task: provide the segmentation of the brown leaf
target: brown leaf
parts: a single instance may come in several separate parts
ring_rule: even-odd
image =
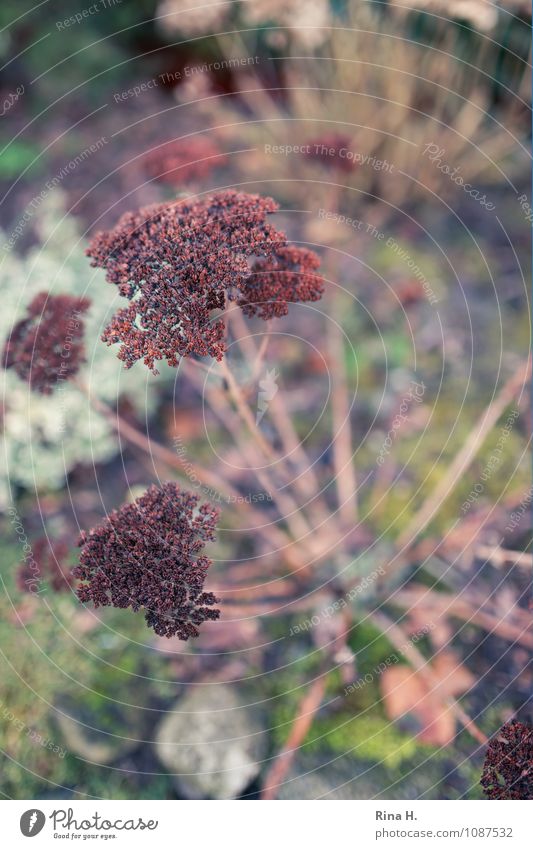
[[[417,735],[419,739],[427,743],[440,746],[448,745],[455,737],[455,718],[447,702],[449,698],[462,694],[474,684],[474,677],[461,663],[457,655],[451,651],[442,651],[428,667],[436,681],[436,685],[430,688],[425,680],[408,666],[398,666],[387,668],[381,678],[381,690],[385,705],[386,712],[390,719],[398,719],[408,713],[415,717],[420,729]]]

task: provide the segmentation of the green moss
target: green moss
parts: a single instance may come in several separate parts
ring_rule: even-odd
[[[415,756],[420,748],[420,744],[413,738],[398,731],[394,725],[377,715],[355,716],[340,714],[314,723],[305,745],[309,750],[322,750],[325,746],[334,754],[349,754],[361,760],[366,760],[381,764],[393,769]]]
[[[39,149],[34,145],[17,140],[11,143],[4,151],[1,158],[0,167],[0,179],[10,180],[18,176],[23,171],[28,167],[27,176],[34,176],[43,169],[39,159],[40,153]]]
[[[356,657],[358,673],[358,677],[363,676],[367,673],[371,673],[374,668],[388,657],[394,652],[393,646],[383,634],[370,623],[365,621],[357,624],[350,634],[349,644]]]
[[[0,643],[9,647],[9,652],[0,653],[0,749],[4,752],[0,772],[0,795],[19,799],[61,795],[90,796],[101,798],[161,798],[173,792],[170,779],[138,784],[136,777],[115,768],[86,763],[67,742],[58,719],[60,709],[96,728],[121,737],[150,740],[159,713],[151,708],[162,699],[175,700],[177,690],[165,659],[145,646],[146,630],[142,615],[126,617],[127,611],[109,611],[110,617],[104,617],[107,626],[87,631],[77,626],[82,608],[71,597],[46,591],[38,598],[22,594],[14,588],[14,575],[21,551],[16,545],[2,548],[0,610]],[[112,740],[104,734],[102,740]]]

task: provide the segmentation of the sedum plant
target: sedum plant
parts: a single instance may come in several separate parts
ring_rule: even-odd
[[[105,291],[119,295],[100,327],[101,349],[116,357],[115,364],[130,374],[157,373],[156,362],[183,369],[183,377],[199,389],[233,437],[244,462],[241,478],[199,465],[149,438],[112,411],[97,389],[95,358],[91,359],[91,336],[82,357],[81,338],[76,338],[78,356],[69,375],[77,392],[125,439],[162,461],[170,471],[193,476],[201,485],[232,495],[251,474],[272,499],[267,512],[252,502],[240,502],[239,518],[249,521],[266,554],[245,571],[243,588],[230,565],[210,590],[203,591],[210,560],[202,553],[205,543],[214,539],[217,510],[173,482],[151,488],[133,503],[112,512],[102,524],[80,535],[81,560],[72,573],[78,600],[98,606],[143,610],[147,624],[159,637],[197,638],[203,622],[219,618],[218,597],[223,590],[223,609],[249,616],[265,615],[269,605],[248,586],[252,577],[260,587],[266,572],[276,584],[276,603],[309,611],[314,640],[321,657],[321,669],[303,699],[288,740],[265,779],[263,798],[272,798],[290,766],[291,757],[326,693],[325,681],[334,667],[346,683],[356,676],[355,658],[347,640],[359,617],[370,620],[412,666],[393,669],[403,703],[393,716],[411,709],[431,728],[439,723],[442,745],[454,739],[456,721],[483,745],[488,738],[457,701],[472,681],[453,653],[435,642],[436,658],[428,661],[402,622],[393,621],[382,608],[392,604],[410,615],[438,609],[444,594],[407,579],[411,552],[465,462],[461,450],[439,483],[384,555],[381,567],[373,572],[359,555],[372,547],[359,514],[340,324],[329,329],[330,354],[335,367],[332,377],[332,476],[329,481],[301,443],[285,408],[269,393],[272,430],[267,438],[251,411],[247,395],[236,374],[228,340],[251,361],[251,373],[257,373],[265,349],[246,345],[245,315],[268,321],[286,314],[291,303],[314,303],[325,293],[316,253],[293,244],[271,221],[278,207],[272,199],[229,190],[194,200],[187,199],[126,214],[111,231],[96,234],[87,251],[95,266],[105,268],[107,281],[100,279],[95,301]],[[25,331],[30,334],[32,356],[20,373],[32,383],[32,357],[38,368],[36,389],[57,391],[50,378],[58,369],[56,338],[51,346],[48,313],[60,304],[72,306],[71,296],[39,295],[6,342],[5,365],[14,366],[13,345],[21,341],[24,358],[29,351]],[[505,383],[479,427],[483,439],[519,392],[530,370],[527,364]],[[444,601],[453,614],[468,621],[475,616],[476,598],[463,591],[459,606],[453,596]],[[506,634],[526,644],[517,610],[514,621],[503,623]],[[205,381],[204,356],[216,359],[219,382]],[[84,355],[91,363],[90,382],[80,378]],[[493,617],[479,621],[487,629],[498,627]],[[336,614],[326,628],[324,609]],[[365,593],[366,614],[360,609],[359,594]],[[458,671],[449,687],[447,668]],[[355,562],[364,570],[356,575],[349,568]]]
[[[41,242],[22,256],[12,251],[2,253],[0,271],[3,304],[0,313],[0,337],[6,340],[12,337],[13,328],[25,317],[27,305],[45,289],[58,296],[65,293],[74,298],[89,298],[92,302],[84,315],[85,333],[85,362],[80,373],[97,399],[113,402],[121,394],[127,395],[139,413],[151,404],[150,394],[143,392],[143,376],[136,370],[125,373],[116,357],[99,340],[103,327],[112,314],[115,304],[115,293],[104,282],[100,270],[87,276],[87,263],[75,222],[63,213],[63,196],[57,191],[47,197],[35,215],[35,227]],[[9,505],[12,488],[17,485],[38,492],[44,489],[60,489],[73,466],[109,460],[119,449],[112,427],[98,411],[92,410],[89,417],[86,397],[73,384],[66,381],[58,383],[53,399],[29,391],[12,369],[0,371],[3,412],[2,425],[4,446],[0,456],[0,508]]]

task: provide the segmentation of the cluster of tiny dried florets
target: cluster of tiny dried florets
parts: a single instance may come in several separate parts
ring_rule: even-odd
[[[170,185],[177,186],[203,180],[216,168],[221,166],[227,158],[215,142],[206,136],[202,136],[197,138],[172,140],[145,154],[143,158],[143,166],[146,173],[150,178]]]
[[[70,569],[67,564],[70,547],[66,541],[61,539],[53,540],[43,536],[33,542],[31,554],[20,565],[17,572],[17,586],[21,591],[30,592],[35,592],[39,590],[44,582],[55,592],[65,591],[69,589],[73,581]]]
[[[255,261],[252,267],[252,271],[243,288],[243,292],[238,301],[245,314],[251,316],[256,315],[265,320],[286,315],[288,311],[288,303],[318,301],[324,292],[324,281],[316,272],[320,264],[320,258],[309,249],[289,245],[280,249],[269,259],[262,258]]]
[[[101,525],[80,537],[81,552],[79,565],[73,570],[73,576],[81,581],[76,591],[81,602],[93,602],[95,607],[106,606],[144,610],[146,622],[159,635],[169,637],[176,635],[183,640],[199,635],[198,626],[205,621],[219,619],[220,611],[213,606],[218,601],[212,593],[202,591],[211,560],[200,554],[206,542],[213,539],[218,512],[208,504],[200,504],[196,495],[183,491],[174,483],[168,483],[159,488],[152,485],[142,497],[111,513]]]
[[[66,295],[52,295],[41,291],[29,304],[26,317],[15,324],[5,344],[3,355],[3,366],[7,369],[12,368],[21,379],[28,381],[32,389],[43,394],[49,394],[58,386],[61,381],[70,379],[77,373],[84,360],[83,334],[84,328],[81,316],[90,306],[90,300]]]
[[[485,794],[491,799],[513,799],[518,800],[533,799],[533,727],[527,725],[516,720],[512,720],[504,725],[490,741],[485,759],[481,781]]]
[[[284,276],[284,250],[287,246],[287,237],[267,222],[267,216],[279,208],[273,199],[227,190],[200,200],[161,205],[124,215],[113,230],[97,234],[87,252],[95,266],[106,268],[108,281],[117,285],[121,294],[130,300],[130,305],[118,311],[101,338],[109,344],[122,343],[118,355],[128,368],[141,359],[154,371],[156,361],[166,359],[169,365],[177,365],[180,357],[192,355],[209,356],[221,359],[225,351],[225,329],[223,319],[212,312],[224,309],[227,299],[248,303],[251,311],[260,313],[254,292],[256,274],[249,265],[255,259],[270,261],[269,280],[279,269],[281,278],[277,286],[266,285],[266,293],[273,293],[284,304],[309,293],[315,298],[318,284],[297,286],[298,253],[289,255],[291,274]],[[307,252],[299,257],[305,264],[304,275],[311,264]]]

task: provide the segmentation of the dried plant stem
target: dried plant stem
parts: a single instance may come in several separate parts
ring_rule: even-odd
[[[246,425],[258,447],[269,461],[284,465],[256,425],[253,416],[240,388],[235,379],[225,360],[221,360],[220,368],[238,412],[242,420]],[[317,542],[312,528],[300,507],[287,492],[277,488],[272,493],[272,497],[282,509],[284,517],[295,536],[309,547],[314,556],[324,548]],[[256,465],[254,471],[264,487],[271,490],[273,485],[270,472]],[[246,452],[246,446],[242,443],[241,450]]]
[[[397,542],[399,548],[412,545],[420,533],[424,530],[443,503],[451,493],[454,485],[461,477],[473,461],[484,441],[508,405],[528,380],[531,372],[531,357],[527,363],[520,368],[516,372],[504,385],[497,396],[493,399],[481,415],[468,436],[462,447],[433,491],[399,536]]]
[[[303,609],[309,611],[319,603],[326,603],[331,594],[324,588],[315,588],[303,596],[301,586],[296,581],[291,579],[281,578],[263,585],[259,584],[252,586],[240,586],[226,581],[226,574],[218,576],[223,580],[217,581],[217,575],[213,576],[211,584],[212,591],[221,596],[225,611],[227,602],[240,611],[245,607],[253,606],[264,613],[266,608],[273,608],[277,611],[283,605],[284,612]]]
[[[260,461],[249,454],[247,443],[243,441],[239,445],[241,452],[253,470],[260,483],[270,494],[280,511],[280,515],[286,522],[294,537],[308,552],[313,559],[319,559],[337,549],[342,538],[339,527],[333,528],[330,514],[326,510],[322,511],[316,523],[320,528],[320,535],[309,523],[302,507],[297,504],[289,493],[278,488],[272,478],[271,472],[262,466]],[[285,464],[265,439],[263,435],[257,427],[254,418],[241,390],[225,359],[220,362],[220,370],[225,380],[231,397],[235,404],[238,414],[250,433],[257,447],[269,461],[278,465],[285,471]],[[217,403],[212,390],[206,389],[213,399],[212,409],[224,419],[224,402],[219,394]],[[235,437],[236,430],[227,420],[227,412],[225,425]],[[309,501],[309,494],[306,489],[305,496]]]
[[[516,642],[531,650],[533,649],[533,636],[530,617],[524,610],[523,623],[513,622],[499,617],[494,613],[475,606],[475,602],[463,596],[455,596],[448,593],[434,592],[425,588],[413,586],[413,587],[397,591],[389,600],[394,604],[398,603],[403,609],[426,606],[434,612],[438,610],[443,615],[454,616],[466,622],[473,622],[489,633],[495,633],[512,643]]]
[[[529,553],[521,551],[517,551],[503,548],[498,545],[494,546],[479,544],[475,551],[475,555],[482,559],[484,558],[498,568],[500,568],[509,563],[513,565],[522,566],[528,569],[533,568],[533,555]]]
[[[260,484],[269,494],[278,509],[279,515],[287,524],[295,540],[306,552],[308,557],[313,558],[320,556],[324,552],[325,546],[331,542],[325,539],[317,540],[301,509],[287,492],[280,490],[270,471],[265,468],[263,455],[253,452],[253,446],[242,438],[238,443],[239,451]],[[197,381],[196,376],[189,370],[188,375],[199,392],[205,392],[210,402],[210,407],[236,441],[240,435],[239,421],[228,406],[225,394],[211,386],[204,387]],[[248,407],[232,374],[234,386],[240,396],[241,406]],[[247,428],[249,430],[248,422],[245,421]],[[226,367],[226,374],[230,371]],[[255,447],[260,448],[256,443]]]
[[[233,617],[237,619],[285,614],[293,614],[299,612],[309,613],[310,607],[308,600],[311,596],[306,597],[296,596],[284,598],[277,597],[271,598],[265,596],[260,599],[241,602],[224,594],[222,596],[224,618]],[[314,603],[326,603],[331,596],[324,592],[312,596]],[[220,593],[220,587],[215,587],[216,592]]]
[[[274,461],[277,459],[274,451],[270,445],[256,425],[254,418],[238,384],[225,359],[222,359],[219,364],[219,369],[225,380],[232,398],[239,414],[243,421],[246,425],[253,439],[267,460]]]
[[[183,471],[185,463],[175,452],[151,438],[148,437],[128,422],[116,411],[92,393],[80,380],[76,380],[76,385],[88,398],[92,407],[110,423],[119,435],[123,436],[127,441],[140,448],[148,454],[179,471]],[[221,486],[227,487],[226,482],[215,473],[187,463],[187,468],[203,482],[206,486],[215,488],[219,491]]]
[[[326,687],[327,671],[323,671],[320,676],[311,683],[298,706],[297,713],[290,730],[287,740],[275,759],[267,773],[261,796],[262,800],[273,800],[289,771],[297,751],[304,741],[322,701]]]
[[[269,411],[271,415],[271,420],[282,442],[284,452],[292,459],[299,475],[294,479],[293,483],[299,494],[307,500],[309,513],[315,525],[321,526],[331,522],[331,514],[325,503],[320,497],[321,493],[320,485],[314,472],[312,463],[303,446],[285,406],[277,393],[269,403]],[[238,310],[233,310],[229,316],[230,324],[234,324],[234,335],[237,343],[242,349],[244,353],[260,365],[263,358],[262,345],[258,350],[249,336],[247,340],[251,345],[244,346],[247,330],[242,318],[242,313]],[[258,368],[254,367],[254,374],[250,381],[256,381]]]
[[[322,489],[313,469],[313,464],[303,447],[285,406],[277,395],[270,402],[271,419],[281,440],[285,454],[293,459],[297,475],[292,482],[294,487],[306,501],[306,507],[315,527],[315,531],[323,532],[324,528],[336,524],[335,515],[331,512],[322,495]],[[341,536],[340,528],[334,528],[333,532],[339,540]]]
[[[244,353],[247,360],[251,363],[257,360],[257,348],[255,343],[243,317],[242,311],[234,302],[225,312],[228,324],[233,328],[233,334],[234,340]],[[268,340],[269,333],[265,336]]]
[[[310,524],[302,506],[298,504],[286,488],[279,488],[273,479],[271,471],[267,468],[261,467],[260,462],[250,453],[247,444],[243,442],[239,446],[241,452],[253,470],[262,487],[271,493],[271,497],[280,509],[281,517],[286,521],[294,537],[308,550],[310,557],[318,559],[338,548],[339,544],[343,540],[339,528],[333,527],[330,514],[323,508],[318,514],[316,504],[315,510],[309,509],[314,525]],[[298,491],[307,501],[306,507],[310,508],[313,503],[308,489]],[[281,471],[287,480],[287,471],[284,463],[274,454]]]
[[[333,251],[328,264],[330,282],[332,286],[329,315],[327,319],[326,332],[330,364],[331,384],[332,436],[332,453],[340,521],[343,528],[348,531],[359,521],[359,514],[357,494],[357,479],[353,455],[353,440],[350,416],[351,411],[349,401],[350,397],[344,347],[344,337],[342,328],[343,304],[343,291],[336,283],[338,276],[339,254]],[[332,210],[340,209],[343,192],[343,185],[331,182],[328,187],[329,203]]]
[[[74,383],[86,396],[94,409],[107,420],[117,433],[133,445],[141,449],[149,456],[182,473],[186,470],[187,474],[197,478],[204,486],[239,499],[241,494],[228,481],[212,471],[191,463],[158,442],[148,437],[128,422],[104,402],[97,398],[80,379],[74,379]],[[255,531],[263,536],[270,546],[274,543],[279,546],[279,556],[285,559],[289,566],[299,571],[306,567],[306,562],[296,550],[298,546],[279,527],[271,523],[265,525],[265,516],[252,505],[239,500],[241,510],[247,515],[250,521],[256,523]]]
[[[428,661],[409,640],[408,636],[402,628],[382,612],[376,610],[371,615],[378,628],[383,632],[396,648],[403,654],[431,692],[438,687],[440,683],[439,679],[434,673]],[[481,744],[487,743],[488,739],[484,733],[467,714],[455,699],[450,698],[446,700],[447,705],[460,723]]]
[[[357,483],[353,455],[353,444],[350,418],[349,395],[345,361],[342,329],[338,320],[338,296],[333,301],[332,313],[327,325],[330,361],[333,366],[331,384],[332,427],[333,433],[332,439],[333,461],[340,519],[344,528],[349,529],[358,522],[359,514],[357,500]]]
[[[270,333],[266,333],[262,338],[261,342],[256,351],[254,362],[250,379],[250,383],[254,384],[258,378],[263,364],[270,339]]]
[[[237,85],[238,94],[254,116],[260,119],[264,128],[270,133],[274,140],[277,140],[279,135],[277,123],[283,126],[284,113],[280,110],[271,94],[254,71],[249,67],[246,76],[256,88],[250,90],[244,89],[240,84],[239,76],[235,74],[234,79]],[[230,43],[231,47],[229,53],[224,45],[224,41],[221,35],[216,36],[217,43],[222,54],[229,59],[233,59],[238,55],[242,60],[250,54],[240,32],[235,31],[226,35],[231,35]],[[269,119],[274,119],[274,131],[270,126]]]

